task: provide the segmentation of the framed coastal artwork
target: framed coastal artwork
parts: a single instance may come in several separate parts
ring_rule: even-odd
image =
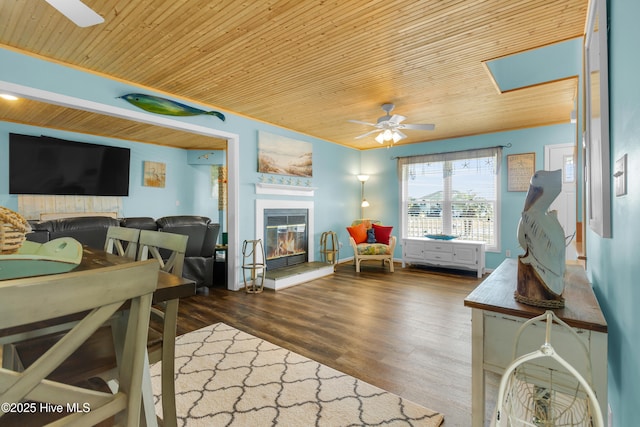
[[[144,186],[164,188],[165,187],[166,171],[166,164],[161,162],[144,161],[144,169],[143,184]]]
[[[301,141],[265,132],[260,131],[258,137],[258,172],[261,173],[285,175],[301,177],[312,177],[312,143]]]
[[[588,11],[584,50],[585,82],[585,132],[584,136],[585,160],[585,183],[588,223],[590,228],[603,238],[611,237],[611,196],[609,122],[608,79],[607,20],[606,0],[590,0]]]

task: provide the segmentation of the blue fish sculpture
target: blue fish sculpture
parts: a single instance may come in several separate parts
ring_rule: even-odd
[[[117,97],[125,100],[135,106],[149,112],[159,114],[175,116],[211,115],[217,117],[223,121],[225,121],[225,117],[222,113],[215,111],[207,111],[196,108],[174,101],[160,97],[149,95],[136,93],[132,93]]]

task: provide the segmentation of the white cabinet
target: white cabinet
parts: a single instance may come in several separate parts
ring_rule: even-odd
[[[519,303],[513,296],[517,283],[517,259],[507,259],[464,299],[464,305],[472,309],[472,426],[481,427],[485,426],[485,373],[490,372],[501,376],[513,359],[513,350],[516,333],[524,322],[543,313],[544,309]],[[592,383],[603,413],[607,415],[608,365],[608,326],[583,268],[577,265],[568,265],[564,276],[565,288],[563,292],[565,307],[554,312],[577,332],[588,353],[588,361],[573,336],[564,329],[554,324],[551,328],[551,340],[555,351]],[[538,349],[545,338],[545,326],[536,325],[521,336],[519,355]],[[495,405],[495,396],[487,401]]]
[[[403,267],[407,264],[420,264],[473,270],[477,271],[477,277],[481,278],[484,273],[485,267],[485,246],[484,242],[460,240],[443,241],[425,238],[407,238],[403,240]]]

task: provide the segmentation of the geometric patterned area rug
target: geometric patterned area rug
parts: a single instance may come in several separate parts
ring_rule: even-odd
[[[179,426],[315,426],[440,426],[444,419],[443,415],[302,356],[222,323],[218,323],[180,336],[176,341],[176,402]],[[158,417],[162,416],[160,397],[160,365],[156,364],[150,368]]]

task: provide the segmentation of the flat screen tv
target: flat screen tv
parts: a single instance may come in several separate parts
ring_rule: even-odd
[[[43,136],[33,136],[9,133],[9,194],[84,195],[115,196],[127,196],[129,189],[130,150],[126,148],[76,142]]]

